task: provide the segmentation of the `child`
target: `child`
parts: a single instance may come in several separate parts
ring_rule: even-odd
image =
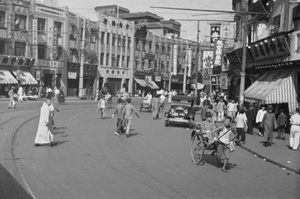
[[[101,119],[105,119],[106,115],[105,114],[105,100],[103,94],[102,96],[101,94],[100,99],[97,106],[98,107],[98,111],[96,112],[100,113],[100,115]]]

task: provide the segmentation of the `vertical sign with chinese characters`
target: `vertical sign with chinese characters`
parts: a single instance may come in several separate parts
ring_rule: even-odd
[[[228,89],[228,77],[227,73],[221,73],[220,76],[220,88],[223,89]]]
[[[213,25],[215,26],[211,26],[211,43],[213,43],[216,41],[214,40],[219,40],[220,38],[220,25]]]
[[[213,68],[213,51],[203,51],[203,68]]]
[[[213,63],[214,67],[218,66],[222,66],[223,55],[224,41],[220,40],[216,40],[214,48],[214,54]]]
[[[176,45],[174,45],[173,54],[173,71],[172,75],[177,75],[177,62],[178,50],[178,46]]]
[[[188,72],[187,76],[190,77],[191,77],[192,71],[192,49],[190,48],[187,49],[188,57],[188,61],[187,59],[188,63],[187,64],[188,68]]]
[[[33,56],[35,59],[35,60],[34,64],[37,65],[38,61],[38,34],[37,29],[38,31],[37,22],[37,18],[33,18],[32,23],[32,37],[33,49],[32,47],[33,51]]]
[[[57,57],[58,41],[58,28],[55,26],[53,30],[53,58],[55,61]]]

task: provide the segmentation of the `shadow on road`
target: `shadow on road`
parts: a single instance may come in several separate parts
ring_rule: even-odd
[[[209,164],[218,168],[222,168],[222,165],[219,164],[216,157],[214,157],[209,154],[204,154],[203,159],[204,162]],[[227,170],[229,170],[237,166],[238,165],[229,162],[226,167],[227,167]]]
[[[13,176],[11,176],[9,172],[0,164],[0,198],[7,198],[7,199],[11,198],[11,199],[15,198],[30,199],[32,198],[22,186],[15,180]]]

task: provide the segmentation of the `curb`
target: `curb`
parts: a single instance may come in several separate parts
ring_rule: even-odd
[[[300,175],[300,169],[298,170],[296,170],[292,168],[286,166],[273,160],[262,155],[244,146],[238,146],[240,147],[247,151],[251,153],[255,156],[257,156],[257,157],[262,159],[267,162],[271,163],[278,166],[279,167],[283,169],[285,169],[297,174]]]

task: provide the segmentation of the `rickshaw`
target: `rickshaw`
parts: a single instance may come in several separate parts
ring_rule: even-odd
[[[192,162],[197,165],[202,164],[202,166],[205,162],[203,160],[204,155],[211,154],[209,155],[215,156],[219,165],[223,165],[223,154],[222,156],[218,156],[217,154],[217,150],[219,146],[220,145],[224,145],[220,140],[220,138],[233,129],[229,129],[226,133],[221,136],[216,139],[218,140],[211,140],[210,136],[206,136],[206,132],[202,131],[200,123],[195,123],[195,122],[192,124],[194,128],[191,134],[191,139],[192,143],[191,150],[191,154]],[[234,141],[238,135],[236,135],[231,139],[230,140],[231,144],[230,150],[232,151],[234,150],[234,146],[232,146]]]
[[[201,109],[197,106],[194,106],[194,104],[195,98],[190,96],[184,95],[176,95],[172,97],[172,101],[171,106],[168,112],[165,112],[165,117],[167,118],[165,121],[165,125],[166,127],[172,124],[183,124],[190,125],[192,121],[196,120],[195,119],[195,112]]]

